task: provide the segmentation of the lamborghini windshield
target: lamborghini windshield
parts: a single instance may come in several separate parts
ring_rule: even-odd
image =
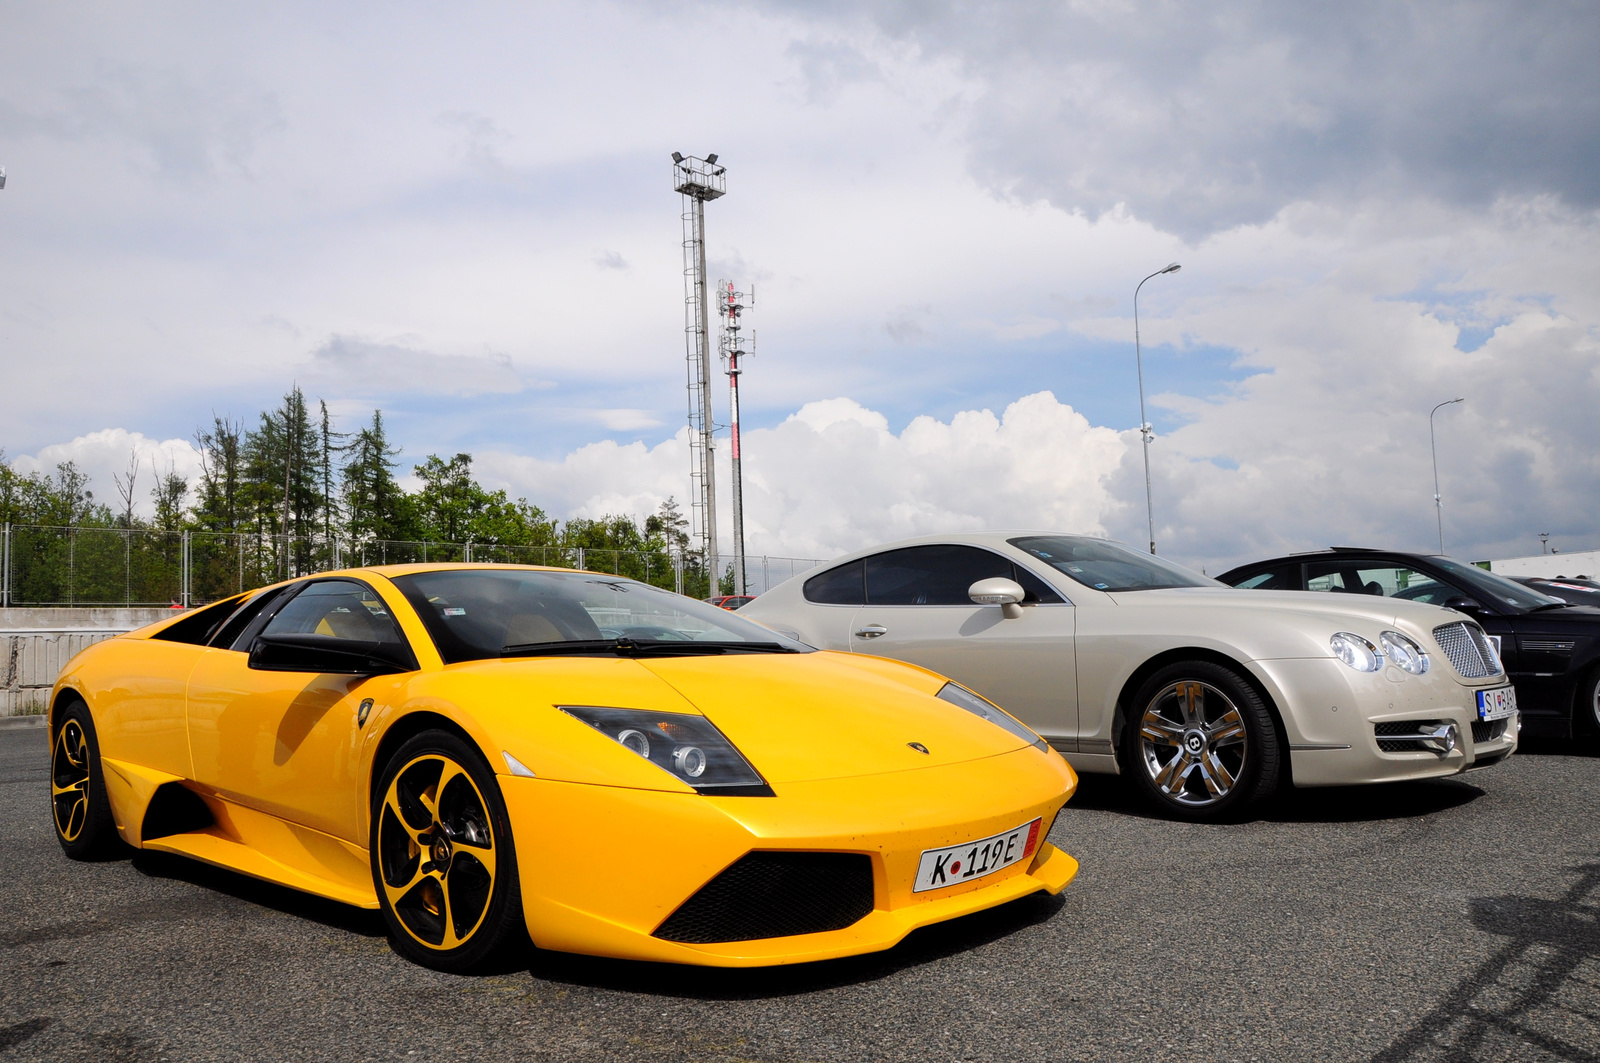
[[[804,652],[811,648],[716,607],[630,579],[593,574],[505,569],[450,569],[397,576],[394,581],[422,619],[446,663],[504,657],[588,655],[639,656],[672,656],[761,652]]]

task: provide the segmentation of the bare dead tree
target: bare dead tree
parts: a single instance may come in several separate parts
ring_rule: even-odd
[[[124,505],[123,526],[130,529],[133,525],[133,500],[135,496],[135,484],[141,463],[136,450],[130,449],[130,458],[128,468],[125,474],[113,474],[115,485]]]

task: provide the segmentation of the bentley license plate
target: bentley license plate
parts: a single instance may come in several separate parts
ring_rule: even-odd
[[[1036,819],[1005,833],[947,848],[923,851],[912,892],[923,892],[982,878],[1008,867],[1032,855],[1038,846],[1042,820]]]
[[[1518,711],[1514,688],[1508,686],[1489,690],[1481,690],[1477,692],[1478,713],[1480,720],[1490,721],[1508,717]]]

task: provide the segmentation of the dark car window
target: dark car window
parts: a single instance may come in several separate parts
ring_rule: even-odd
[[[1474,565],[1466,564],[1447,557],[1437,557],[1429,560],[1447,575],[1466,588],[1466,593],[1481,604],[1494,606],[1503,611],[1521,613],[1560,607],[1565,604],[1561,599],[1555,598]]]
[[[231,616],[242,601],[240,595],[230,598],[196,610],[152,636],[153,639],[199,645],[205,645],[211,637]]]
[[[1231,581],[1233,586],[1243,589],[1286,590],[1301,590],[1301,565],[1297,563],[1274,566],[1252,571],[1243,578]]]
[[[569,652],[622,652],[621,643],[650,646],[653,653],[695,654],[696,643],[706,652],[749,647],[739,652],[807,652],[810,648],[718,607],[626,578],[511,568],[424,571],[396,577],[394,581],[421,618],[446,664],[506,657],[553,655]]]
[[[865,597],[862,561],[856,560],[805,580],[802,591],[807,601],[819,604],[861,605],[865,603]]]
[[[1376,562],[1361,562],[1338,559],[1309,563],[1307,570],[1307,590],[1391,597],[1437,605],[1464,593],[1455,586],[1407,565]]]
[[[1558,598],[1571,604],[1594,606],[1600,606],[1600,586],[1589,581],[1579,582],[1574,580],[1552,579],[1536,579],[1516,578],[1515,581],[1548,596]]]
[[[1027,577],[1025,601],[1060,602],[1060,596],[1031,573],[1021,572],[1010,560],[978,547],[952,544],[934,544],[889,551],[864,559],[867,604],[875,605],[972,605],[968,591],[973,583],[986,578],[1003,577],[1020,583],[1019,574]]]
[[[260,591],[248,599],[228,618],[226,622],[210,640],[209,644],[215,648],[239,650],[245,652],[249,650],[248,642],[242,644],[242,637],[267,608],[285,592],[293,588],[279,587]]]
[[[1147,590],[1183,587],[1221,587],[1217,581],[1155,556],[1138,552],[1116,542],[1077,536],[1025,536],[1008,541],[1077,582],[1095,589],[1108,592]]]
[[[316,634],[351,640],[406,645],[404,638],[385,604],[376,592],[363,584],[350,580],[322,580],[310,584],[277,611],[262,629],[260,634]]]

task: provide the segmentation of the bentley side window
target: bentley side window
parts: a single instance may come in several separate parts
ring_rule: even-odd
[[[1060,602],[1060,597],[1038,578],[1012,564],[1010,560],[983,549],[971,546],[935,544],[890,551],[865,559],[865,579],[868,605],[972,605],[968,590],[975,581],[992,577],[1003,577],[1021,583],[1028,594],[1024,601]]]
[[[863,561],[856,560],[807,579],[802,587],[806,601],[818,604],[860,605],[865,604],[863,573]]]

